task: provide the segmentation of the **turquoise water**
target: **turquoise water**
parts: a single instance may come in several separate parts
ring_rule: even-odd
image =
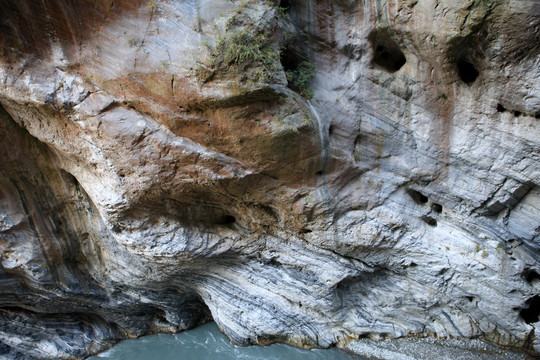
[[[336,349],[322,350],[318,349],[310,350],[303,350],[282,344],[274,344],[262,347],[258,346],[240,347],[231,344],[225,335],[221,333],[215,323],[211,322],[191,330],[174,335],[161,334],[142,337],[138,339],[129,339],[121,342],[105,352],[90,358],[92,360],[102,360],[106,359],[115,360],[234,360],[347,360],[359,360],[363,358],[351,355],[341,350]]]

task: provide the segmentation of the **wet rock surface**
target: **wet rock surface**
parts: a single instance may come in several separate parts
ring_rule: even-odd
[[[187,329],[213,318],[233,342],[240,344],[285,342],[302,347],[340,345],[362,337],[376,339],[404,337],[481,338],[507,348],[538,351],[540,271],[540,180],[538,115],[540,111],[540,9],[536,1],[329,1],[295,1],[278,3],[259,1],[78,1],[69,2],[4,1],[0,5],[0,164],[0,353],[8,358],[81,358],[102,350],[122,338]],[[301,62],[312,63],[316,70],[309,89],[287,82],[286,71],[299,71]]]

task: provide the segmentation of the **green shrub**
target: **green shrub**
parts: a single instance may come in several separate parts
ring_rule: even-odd
[[[272,72],[276,71],[277,66],[279,59],[279,54],[268,45],[269,39],[263,34],[253,34],[246,29],[229,32],[224,36],[219,37],[214,50],[211,55],[211,59],[209,67],[216,69],[221,68],[231,68],[238,71],[243,70],[254,64],[260,67],[256,73],[257,81],[264,81],[269,79]]]
[[[268,19],[262,24],[255,24],[248,10],[256,0],[230,0],[238,4],[234,9],[225,14],[226,21],[223,30],[216,27],[217,31],[222,33],[218,38],[214,47],[210,51],[210,55],[207,61],[198,68],[206,82],[214,76],[236,77],[240,81],[247,81],[248,85],[270,81],[280,68],[280,56],[278,51],[272,47],[273,34],[270,33]]]
[[[291,87],[295,89],[303,96],[309,99],[313,98],[313,92],[310,87],[311,82],[316,70],[314,65],[307,61],[302,61],[295,70],[290,70],[286,71],[287,80],[288,80]]]
[[[290,19],[289,15],[287,12],[288,8],[284,7],[277,7],[276,9],[278,16],[282,19],[286,21],[289,21]]]
[[[244,64],[262,60],[264,58],[263,49],[267,40],[265,36],[261,35],[253,36],[249,31],[244,29],[244,30],[233,32],[229,37],[224,39],[220,44],[218,41],[218,50],[223,56],[223,60],[229,65],[240,66]]]

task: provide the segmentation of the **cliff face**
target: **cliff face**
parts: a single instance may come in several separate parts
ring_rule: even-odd
[[[192,327],[212,317],[233,341],[242,344],[282,341],[301,346],[342,345],[359,336],[382,337],[424,336],[484,338],[504,346],[532,350],[537,344],[540,308],[540,132],[540,7],[537,1],[422,0],[418,1],[304,0],[276,3],[265,1],[193,0],[181,1],[8,1],[0,2],[0,162],[0,353],[39,358],[82,357],[103,349],[121,338],[156,332],[173,332]],[[316,66],[311,90],[286,78],[285,71],[300,75],[304,60]]]

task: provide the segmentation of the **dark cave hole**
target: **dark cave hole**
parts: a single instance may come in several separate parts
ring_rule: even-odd
[[[462,58],[457,61],[457,65],[458,73],[462,81],[469,85],[473,83],[477,78],[479,76],[479,72],[473,64],[469,61],[463,58]]]
[[[376,66],[392,73],[398,71],[406,62],[406,57],[390,34],[393,33],[388,29],[384,29],[381,31],[373,31],[368,37],[373,49],[373,56],[372,63]]]
[[[397,71],[406,63],[406,59],[403,53],[397,46],[387,45],[378,45],[375,50],[374,58],[373,59],[373,63],[392,73]]]
[[[334,125],[330,125],[328,131],[329,135],[332,135],[334,131]]]
[[[297,69],[299,64],[301,61],[297,53],[291,47],[287,46],[283,52],[281,53],[280,60],[283,67],[284,71],[293,71]]]
[[[5,355],[9,354],[11,348],[2,342],[0,342],[0,355]],[[22,358],[21,356],[20,358]]]
[[[231,224],[235,222],[236,220],[234,216],[229,215],[225,215],[223,220],[224,220],[225,225],[226,224]]]
[[[431,207],[433,211],[437,213],[441,213],[443,208],[441,207],[443,206],[437,203],[433,203]]]
[[[412,199],[418,204],[426,204],[428,201],[428,197],[417,191],[416,190],[408,189],[407,192]]]
[[[522,274],[524,279],[529,283],[534,282],[532,281],[540,279],[540,274],[539,274],[535,271],[531,269],[525,269]]]
[[[306,228],[302,228],[299,232],[299,234],[305,234],[310,233],[313,231],[311,230]]]
[[[280,60],[284,70],[286,74],[289,72],[293,72],[297,71],[298,67],[302,60],[298,55],[291,47],[287,46],[285,50],[281,53]],[[301,91],[295,84],[293,80],[287,75],[288,84],[287,87],[296,92]]]
[[[534,117],[537,119],[540,119],[540,112],[536,113]]]
[[[288,9],[290,8],[291,4],[290,0],[281,0],[279,4],[279,7],[283,8]]]
[[[320,170],[316,172],[317,177],[318,176],[322,176],[323,174],[323,170]]]
[[[503,105],[499,103],[497,106],[497,111],[500,112],[505,112],[506,110],[506,109]]]
[[[465,297],[469,302],[473,302],[474,298],[473,296],[467,296]]]
[[[235,223],[236,219],[234,216],[230,215],[225,215],[221,217],[217,223],[220,224],[224,225],[231,224]]]
[[[540,309],[540,295],[536,295],[526,301],[527,308],[522,309],[519,313],[523,320],[528,324],[534,323],[539,321]]]
[[[427,216],[423,216],[422,219],[424,222],[431,226],[437,226],[437,221],[433,218],[429,216],[425,215]]]
[[[522,113],[520,111],[514,110],[516,111],[513,111],[514,116],[518,117],[521,116]]]
[[[264,263],[271,266],[277,266],[275,267],[282,265],[277,259],[277,257],[272,257],[272,258],[268,260],[268,261]]]

